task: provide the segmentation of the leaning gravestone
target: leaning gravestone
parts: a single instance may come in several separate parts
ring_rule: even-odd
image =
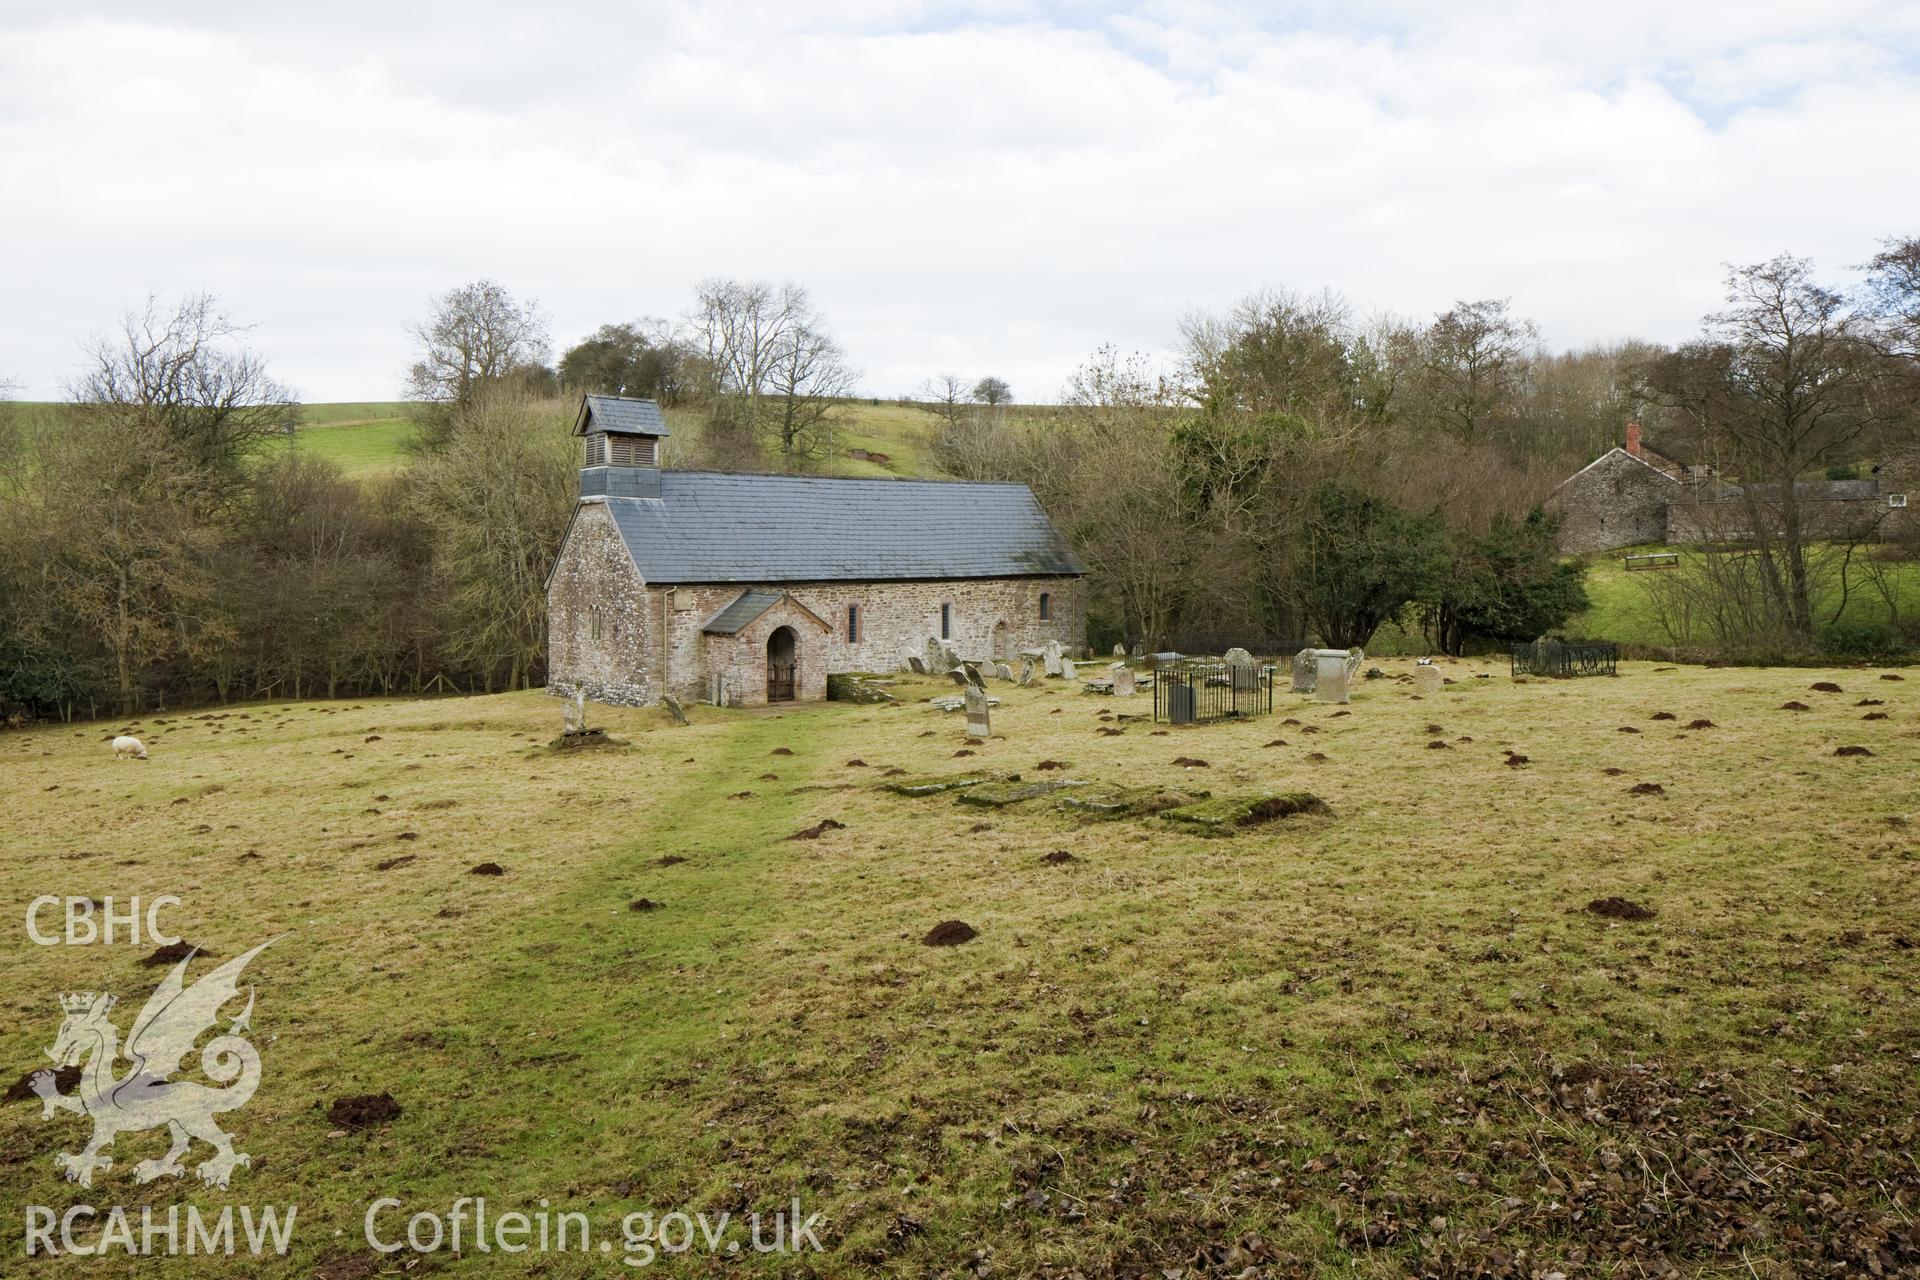
[[[1315,700],[1324,703],[1349,703],[1350,651],[1344,650],[1323,649],[1313,651],[1317,662],[1315,681]]]
[[[1021,671],[1017,682],[1022,686],[1029,686],[1032,681],[1035,667],[1032,659],[1023,657]]]
[[[1356,646],[1348,651],[1347,672],[1350,681],[1360,670],[1365,660],[1364,651]]]
[[[985,682],[977,664],[970,662],[962,662],[959,669],[964,673],[964,677],[967,683],[983,690],[985,689]]]
[[[1117,696],[1132,696],[1135,692],[1135,674],[1131,668],[1123,664],[1115,663],[1111,669],[1113,681],[1113,693]]]
[[[1015,677],[1009,664],[995,662],[993,666],[993,671],[996,678],[1006,682],[1012,682]]]
[[[1314,693],[1319,667],[1316,649],[1302,649],[1293,657],[1291,673],[1291,691],[1295,693]]]
[[[677,725],[688,725],[688,720],[682,705],[677,698],[670,695],[663,695],[661,703]]]
[[[1062,675],[1062,649],[1057,641],[1049,641],[1044,650],[1045,673],[1052,678]]]
[[[1076,671],[1074,663],[1069,659],[1061,658],[1059,674],[1067,681],[1072,681],[1076,679]]]
[[[921,675],[928,674],[928,665],[922,656],[915,654],[908,656],[907,661],[912,672]]]
[[[1443,690],[1444,678],[1439,668],[1431,665],[1422,665],[1415,668],[1414,681],[1416,688],[1423,693],[1437,693]]]
[[[984,739],[990,736],[989,700],[984,688],[968,683],[966,687],[965,700],[967,719],[967,734],[969,738]]]

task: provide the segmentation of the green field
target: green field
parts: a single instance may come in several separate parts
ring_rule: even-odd
[[[1,735],[0,885],[13,905],[0,1040],[11,1081],[49,1063],[64,991],[113,991],[121,1033],[168,969],[141,964],[151,945],[33,946],[19,925],[33,896],[182,898],[162,922],[207,950],[191,977],[278,937],[247,973],[264,1076],[255,1100],[221,1120],[252,1159],[225,1191],[133,1177],[165,1137],[124,1134],[87,1190],[62,1180],[53,1158],[86,1142],[88,1124],[17,1089],[0,1110],[0,1201],[18,1206],[298,1205],[291,1256],[261,1264],[152,1259],[139,1274],[361,1277],[446,1267],[449,1254],[375,1256],[361,1236],[370,1204],[385,1242],[403,1236],[406,1215],[483,1195],[491,1211],[579,1210],[604,1239],[635,1211],[733,1214],[803,1205],[827,1252],[798,1259],[694,1253],[667,1274],[1205,1276],[1912,1274],[1920,1177],[1920,882],[1911,823],[1920,804],[1920,701],[1890,672],[1624,667],[1618,679],[1517,683],[1464,661],[1425,699],[1398,679],[1363,682],[1345,709],[1283,695],[1273,718],[1158,733],[1133,701],[996,685],[995,738],[977,746],[925,699],[948,685],[906,677],[900,705],[693,711],[684,729],[654,711],[594,710],[629,748],[554,754],[559,704],[536,693],[424,701],[269,704]],[[1042,797],[996,809],[881,790],[891,770],[949,776],[976,767],[1046,779],[1211,791],[1215,799],[1309,790],[1333,813],[1227,828],[1225,839],[1156,815],[1089,821]],[[455,1273],[580,1277],[622,1274],[621,1252],[471,1256]],[[66,1277],[130,1271],[120,1257],[17,1260],[9,1273]],[[328,1114],[342,1096],[387,1093],[399,1116],[358,1129]],[[151,762],[115,761],[105,739],[126,728],[151,742]],[[1618,896],[1657,913],[1641,920],[1595,915],[1587,904]],[[979,931],[961,947],[921,944],[950,918]]]

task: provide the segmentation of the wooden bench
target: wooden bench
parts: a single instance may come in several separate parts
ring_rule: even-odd
[[[1625,571],[1633,571],[1678,566],[1680,557],[1678,553],[1650,553],[1638,555],[1629,555],[1624,558]]]

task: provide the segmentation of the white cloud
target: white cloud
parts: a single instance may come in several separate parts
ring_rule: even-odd
[[[1920,172],[1896,161],[1920,112],[1920,21],[1911,5],[1848,0],[1826,6],[1626,3],[1576,14],[1565,6],[1304,6],[1287,25],[1251,25],[1233,7],[1167,2],[1113,14],[1099,8],[867,3],[646,6],[620,15],[480,3],[435,9],[347,0],[294,15],[202,0],[155,22],[147,5],[97,6],[90,20],[0,18],[0,231],[10,249],[0,286],[0,370],[47,396],[74,365],[75,342],[150,290],[219,292],[283,375],[314,400],[393,396],[408,355],[402,327],[436,291],[483,273],[545,303],[563,342],[606,320],[679,311],[706,274],[785,276],[812,285],[877,394],[894,394],[943,369],[1003,375],[1025,396],[1048,396],[1096,343],[1160,350],[1189,305],[1217,306],[1263,283],[1340,288],[1363,305],[1428,314],[1461,297],[1509,296],[1559,345],[1633,334],[1674,340],[1716,304],[1720,264],[1792,249],[1844,269],[1888,233],[1919,234]]]

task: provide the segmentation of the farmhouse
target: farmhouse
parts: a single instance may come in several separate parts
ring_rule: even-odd
[[[650,705],[665,696],[730,706],[824,697],[829,673],[898,670],[935,637],[966,658],[1013,660],[1020,650],[1055,641],[1072,650],[1084,646],[1084,570],[1025,485],[676,471],[659,467],[659,442],[669,434],[657,405],[650,400],[588,395],[574,424],[585,449],[579,496],[548,584],[550,691],[618,705]]]
[[[1559,485],[1545,506],[1560,518],[1559,550],[1567,556],[1653,543],[1681,545],[1709,542],[1737,542],[1752,537],[1754,520],[1768,520],[1780,496],[1765,486],[1746,488],[1726,481],[1704,466],[1682,464],[1645,444],[1639,423],[1628,423],[1624,445],[1613,448]],[[1908,519],[1907,492],[1920,482],[1920,454],[1903,453],[1886,460],[1867,479],[1802,481],[1793,487],[1802,527],[1814,536],[1828,538],[1886,539],[1903,530]]]

